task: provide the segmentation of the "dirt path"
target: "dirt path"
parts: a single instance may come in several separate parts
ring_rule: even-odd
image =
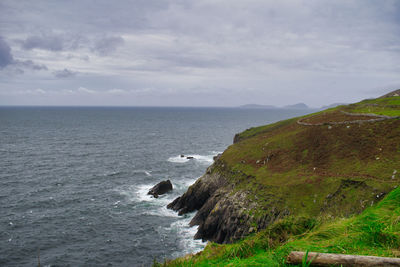
[[[315,171],[315,174],[322,177],[341,177],[351,179],[359,178],[364,179],[373,180],[378,182],[393,183],[397,183],[399,182],[397,178],[393,179],[384,179],[371,175],[368,174],[352,173],[343,174],[339,173],[334,173],[327,171],[323,170],[317,171],[319,170]],[[304,173],[303,176],[308,176],[311,174],[308,174]]]
[[[299,125],[310,126],[334,125],[350,124],[363,123],[376,122],[385,120],[390,119],[397,118],[399,117],[394,117],[382,115],[373,114],[355,113],[351,113],[343,111],[338,111],[340,112],[336,112],[324,113],[320,114],[309,117],[299,119],[297,122]],[[355,117],[359,118],[356,120],[350,120]]]

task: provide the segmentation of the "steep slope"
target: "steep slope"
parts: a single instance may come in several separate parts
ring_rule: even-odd
[[[203,251],[195,255],[190,255],[169,262],[163,266],[286,266],[285,261],[290,251],[311,251],[327,253],[334,253],[396,257],[400,257],[400,188],[396,188],[377,204],[364,210],[361,214],[346,219],[319,221],[314,218],[289,217],[275,222],[267,228],[236,243],[221,245],[210,242]]]
[[[195,237],[220,243],[229,243],[242,238],[253,232],[257,232],[288,216],[296,218],[304,217],[327,218],[346,217],[359,212],[379,201],[399,184],[400,158],[400,118],[400,96],[364,101],[346,106],[341,106],[321,112],[268,125],[249,129],[235,136],[234,143],[222,154],[199,180],[189,188],[187,192],[167,206],[181,214],[198,210],[190,225],[200,225]],[[382,115],[378,117],[369,113],[374,113]]]

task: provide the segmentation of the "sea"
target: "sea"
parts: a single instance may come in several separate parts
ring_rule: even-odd
[[[311,112],[311,110],[272,109],[140,107],[0,107],[0,266],[151,266],[155,260],[160,262],[169,259],[200,251],[207,243],[192,239],[197,229],[188,225],[194,213],[179,216],[165,206],[185,192],[205,171],[213,162],[213,157],[222,152],[231,144],[235,134],[253,126],[262,125]],[[160,181],[170,179],[173,185],[173,191],[157,198],[147,195],[148,190]]]

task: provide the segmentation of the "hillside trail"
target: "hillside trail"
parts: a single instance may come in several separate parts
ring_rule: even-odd
[[[335,125],[351,124],[360,123],[368,123],[381,121],[390,119],[399,118],[399,116],[390,116],[380,115],[369,113],[353,113],[342,111],[339,112],[343,115],[338,117],[345,120],[333,121],[327,121],[330,117],[337,120],[337,113],[325,113],[299,119],[297,122],[299,125],[308,126],[312,126]],[[346,120],[347,117],[360,117],[356,120]],[[311,120],[316,119],[318,120],[315,122],[304,122],[304,120]],[[325,116],[327,118],[322,118]]]
[[[315,174],[316,174],[321,177],[341,177],[350,179],[354,179],[358,178],[372,180],[379,182],[392,183],[399,183],[398,179],[391,178],[390,180],[388,179],[381,178],[371,175],[367,174],[353,173],[335,173],[324,170],[315,170]],[[304,174],[304,176],[308,176],[310,174]],[[397,172],[398,171],[394,172],[397,173]]]

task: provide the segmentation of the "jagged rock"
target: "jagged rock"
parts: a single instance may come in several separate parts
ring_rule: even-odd
[[[166,193],[172,190],[173,189],[172,184],[170,180],[165,180],[167,181],[163,181],[157,184],[149,190],[148,194],[151,195],[152,195],[156,198],[158,198],[158,196]]]
[[[200,178],[180,197],[176,199],[166,207],[179,212],[180,215],[198,210],[196,214],[190,222],[190,226],[199,225],[198,230],[195,236],[196,239],[208,240],[220,243],[230,243],[246,236],[250,233],[251,226],[255,224],[258,225],[258,229],[262,229],[277,219],[288,214],[288,211],[279,211],[272,208],[268,215],[260,218],[255,218],[247,211],[256,209],[256,203],[249,200],[246,192],[238,191],[232,194],[233,185],[229,183],[222,173],[218,171],[213,172],[209,171]],[[220,163],[220,167],[225,165]],[[212,165],[209,169],[213,169]],[[254,226],[252,231],[255,231]]]
[[[400,89],[396,89],[398,90],[395,90],[380,97],[380,98],[393,97],[400,96]]]
[[[214,162],[215,161],[219,160],[222,155],[222,153],[219,153],[219,154],[213,157]]]
[[[214,192],[219,188],[226,184],[226,181],[217,174],[205,174],[199,179],[193,185],[188,188],[187,192],[173,201],[172,203],[168,204],[167,208],[178,211],[180,215],[200,209],[203,205]]]
[[[237,135],[236,133],[233,140],[233,144],[237,143],[241,140],[240,135],[238,132]]]

